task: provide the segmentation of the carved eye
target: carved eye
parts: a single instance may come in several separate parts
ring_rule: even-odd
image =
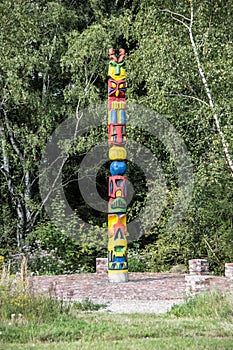
[[[116,86],[116,83],[112,82],[112,87],[115,88],[116,88],[117,84]]]
[[[124,86],[124,84],[122,83],[118,86],[121,88],[125,87]]]

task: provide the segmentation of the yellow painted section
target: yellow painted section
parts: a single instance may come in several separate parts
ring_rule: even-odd
[[[116,110],[120,110],[125,109],[126,103],[124,102],[113,101],[112,104],[112,109]]]
[[[113,79],[117,81],[120,80],[122,80],[126,78],[126,69],[121,67],[120,70],[120,74],[118,75],[115,74],[115,67],[113,66],[109,66],[108,72],[108,76],[109,76]]]
[[[127,153],[124,147],[116,146],[114,146],[109,149],[109,159],[112,160],[125,160],[127,156]]]
[[[108,273],[110,274],[114,274],[119,273],[117,274],[122,273],[120,274],[124,273],[127,273],[128,271],[128,269],[120,270],[110,270],[109,268]]]
[[[116,214],[109,214],[108,217],[108,229],[109,243],[108,248],[109,246],[109,250],[113,249],[116,244],[114,240],[114,235],[116,231],[117,228],[114,228],[114,225],[118,223],[118,220],[120,220],[120,224],[124,225],[126,231],[126,214],[121,214],[123,215],[119,216]],[[121,240],[121,242],[123,246],[127,246],[127,243],[126,238],[125,240]],[[119,244],[119,239],[117,241]]]
[[[118,221],[118,216],[115,214],[111,214],[113,215],[108,215],[108,227],[109,229],[113,227],[113,225],[117,223]]]
[[[123,246],[127,248],[127,242],[126,238],[124,239],[120,239],[114,240],[114,239],[113,235],[112,237],[109,237],[108,246],[108,250],[110,251],[114,249],[114,247],[120,245],[118,246]]]
[[[109,214],[108,217],[108,228],[112,228],[114,224],[115,225],[118,221],[118,219],[119,217],[121,222],[125,227],[126,225],[126,214],[121,214],[123,215],[119,216],[116,214]]]
[[[122,195],[122,191],[121,190],[117,190],[116,193],[116,197],[121,197]]]
[[[126,215],[123,215],[122,214],[121,219],[122,224],[126,226]]]
[[[114,239],[113,235],[112,237],[109,237],[108,244],[108,251],[113,251],[115,246],[124,246],[127,250],[127,242],[126,238],[124,239],[120,239],[114,240]]]
[[[111,111],[109,109],[108,114],[108,124],[112,123],[111,122]]]

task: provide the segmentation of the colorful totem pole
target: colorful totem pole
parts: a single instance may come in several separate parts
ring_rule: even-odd
[[[108,73],[108,142],[110,147],[109,152],[109,157],[112,162],[110,166],[110,174],[108,186],[109,203],[108,206],[108,274],[110,282],[128,282],[127,240],[126,237],[127,234],[126,225],[126,196],[127,192],[126,185],[126,176],[124,176],[127,167],[125,162],[126,158],[126,151],[124,147],[126,140],[126,80],[125,82],[126,75],[125,64],[124,62],[125,52],[124,48],[119,50],[119,59],[114,54],[114,48],[109,49],[110,59]]]

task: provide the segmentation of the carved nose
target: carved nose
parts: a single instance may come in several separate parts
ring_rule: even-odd
[[[118,97],[119,95],[119,91],[118,89],[115,93],[115,96]]]

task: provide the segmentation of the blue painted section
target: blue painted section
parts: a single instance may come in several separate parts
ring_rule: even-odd
[[[124,256],[120,257],[118,257],[114,256],[113,262],[126,262],[126,258]]]
[[[110,192],[112,195],[113,191],[113,184],[111,180],[110,185]]]
[[[110,115],[110,119],[111,123],[117,123],[117,110],[111,110]]]
[[[113,161],[110,166],[110,172],[112,176],[119,175],[123,175],[126,171],[127,170],[127,166],[125,162],[119,161]]]
[[[124,110],[120,110],[120,123],[122,124],[126,124],[126,111]]]
[[[114,241],[119,239],[124,240],[124,235],[121,229],[119,228],[116,233],[114,239]],[[119,237],[120,234],[120,239]]]

